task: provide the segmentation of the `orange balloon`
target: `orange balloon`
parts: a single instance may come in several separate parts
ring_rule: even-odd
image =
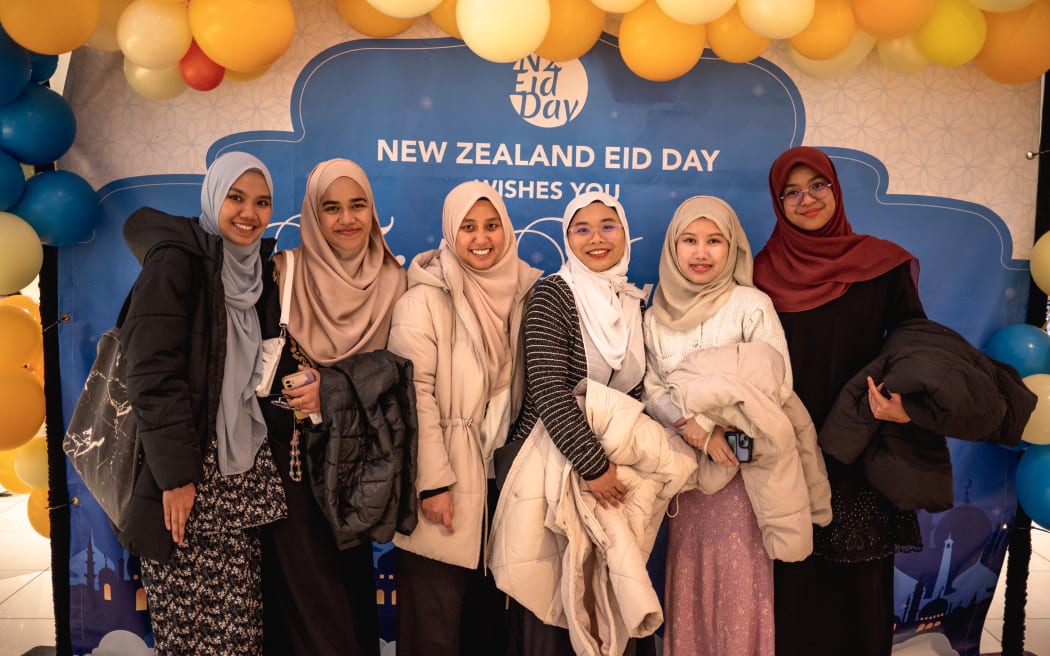
[[[0,424],[3,428],[0,432],[0,450],[8,450],[17,448],[24,444],[37,434],[45,417],[45,401],[43,387],[30,372],[22,368],[0,370]]]
[[[803,31],[790,38],[790,45],[800,54],[810,59],[821,60],[828,59],[844,51],[851,41],[855,28],[855,22],[853,10],[848,0],[816,0],[813,18]]]
[[[1038,1],[1022,9],[1007,13],[986,12],[987,34],[984,45],[974,60],[978,68],[990,78],[1003,84],[1020,84],[1039,79],[1050,67],[1050,3]]]
[[[73,2],[66,0],[1,0],[0,5],[0,22],[10,38],[28,50],[39,54],[56,55],[69,52],[86,43],[98,25],[101,11],[100,0],[77,0]]]
[[[42,348],[42,332],[40,323],[33,318],[30,314],[21,308],[14,305],[0,305],[0,335],[4,335],[0,342],[0,367],[20,367],[33,360]]]
[[[935,0],[854,0],[852,6],[857,26],[878,39],[904,36],[910,34],[923,25],[933,11]]]
[[[270,70],[270,67],[265,67],[252,71],[235,71],[227,69],[223,80],[230,80],[236,82],[244,82],[253,80],[258,78]]]
[[[337,8],[343,20],[355,30],[367,36],[379,38],[394,36],[408,29],[415,22],[414,18],[407,19],[391,17],[381,13],[373,7],[365,0],[337,0]]]
[[[15,450],[0,451],[0,487],[14,494],[27,494],[31,492],[33,488],[24,483],[17,474],[14,467],[14,462]]]
[[[655,0],[646,0],[641,6],[625,14],[620,25],[619,38],[621,57],[630,70],[640,77],[653,81],[665,81],[677,78],[690,71],[702,56],[705,40],[705,25],[686,25],[673,20],[660,9]]]
[[[534,52],[540,56],[553,61],[566,61],[576,59],[588,52],[598,40],[605,24],[606,12],[595,5],[589,0],[550,0],[551,17],[549,27],[545,38]]]
[[[253,71],[270,66],[286,52],[295,35],[295,15],[290,0],[195,0],[189,3],[188,15],[192,37],[206,56],[218,66],[237,71]]]
[[[36,488],[31,491],[27,503],[27,514],[30,524],[35,531],[44,537],[50,539],[50,525],[49,504],[48,500],[49,494],[49,490],[45,488]]]
[[[708,24],[706,32],[708,44],[716,55],[725,61],[733,63],[743,63],[751,61],[763,53],[771,45],[771,39],[760,35],[751,30],[743,20],[735,3],[726,14]]]
[[[40,305],[37,301],[30,297],[22,294],[16,294],[0,299],[0,306],[11,306],[19,308],[28,313],[38,325],[41,323]]]
[[[462,35],[458,28],[456,15],[457,7],[457,0],[445,0],[428,14],[438,27],[451,36],[458,39],[462,39]]]

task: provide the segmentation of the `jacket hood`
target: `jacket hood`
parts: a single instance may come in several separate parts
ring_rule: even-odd
[[[440,249],[433,249],[419,253],[410,264],[407,275],[408,287],[410,288],[416,285],[428,285],[448,291],[448,286],[440,262]]]
[[[173,246],[178,247],[195,256],[204,257],[221,242],[220,238],[208,234],[200,227],[198,218],[177,216],[149,207],[143,207],[133,213],[124,224],[123,235],[126,244],[141,265],[153,249],[159,246]],[[260,246],[261,254],[264,260],[269,258],[275,248],[276,242],[273,238],[262,238]]]

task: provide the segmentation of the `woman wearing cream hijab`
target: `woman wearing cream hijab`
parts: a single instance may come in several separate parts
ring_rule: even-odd
[[[276,254],[266,277],[264,336],[271,337],[279,333],[280,290],[291,275],[293,289],[287,339],[270,393],[283,396],[296,413],[263,402],[270,439],[289,505],[288,519],[264,531],[264,582],[266,586],[266,650],[268,654],[378,654],[379,640],[371,543],[340,551],[301,471],[297,422],[320,410],[318,366],[328,366],[356,354],[385,348],[393,305],[405,288],[405,272],[387,247],[380,228],[369,181],[361,167],[346,159],[333,159],[318,164],[309,176],[301,214],[301,246],[294,250],[294,271],[288,272],[284,253]],[[281,389],[281,377],[298,370],[312,372],[315,382],[290,390]]]
[[[485,568],[487,526],[496,500],[492,461],[493,451],[505,442],[511,421],[516,417],[524,396],[519,332],[525,299],[540,273],[519,259],[515,234],[502,199],[492,187],[480,182],[466,182],[455,187],[446,197],[442,218],[443,240],[439,248],[419,254],[409,268],[409,290],[395,305],[388,349],[413,362],[419,433],[417,489],[420,499],[419,522],[411,535],[396,534],[398,598],[398,653],[404,655],[449,656],[504,653],[506,634],[505,602]]]

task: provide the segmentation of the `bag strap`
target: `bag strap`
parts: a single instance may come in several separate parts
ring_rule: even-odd
[[[283,335],[289,321],[294,272],[294,267],[295,259],[293,250],[284,251],[286,264],[285,269],[286,277],[281,295],[281,309],[280,324]]]

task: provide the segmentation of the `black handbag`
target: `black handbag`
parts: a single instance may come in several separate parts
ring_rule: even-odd
[[[85,382],[83,390],[73,412],[63,440],[63,449],[75,469],[119,532],[124,530],[129,516],[132,494],[143,456],[135,418],[128,396],[125,360],[119,338],[119,331],[126,315],[131,296],[130,291],[117,319],[117,325],[103,333],[97,345],[97,355]]]

